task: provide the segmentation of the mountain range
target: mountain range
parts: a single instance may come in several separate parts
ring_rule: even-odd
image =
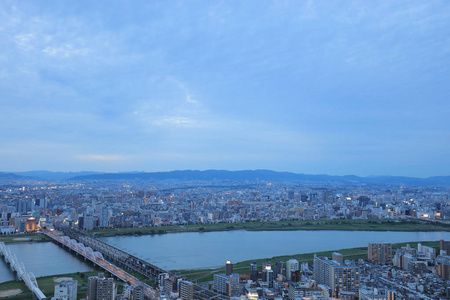
[[[432,185],[445,186],[450,186],[450,176],[437,176],[425,178],[398,176],[378,176],[362,177],[354,175],[348,175],[340,176],[319,174],[321,175],[315,175],[287,172],[280,172],[268,170],[245,170],[241,171],[209,170],[202,171],[192,170],[177,170],[179,171],[157,172],[135,172],[113,173],[89,172],[60,172],[40,171],[18,172],[0,173],[0,181],[25,180],[55,180],[86,181],[121,180],[132,181],[137,180],[141,181],[154,180],[173,180],[196,181],[211,181],[215,180],[224,181],[249,181],[253,182],[260,181],[287,182],[333,182],[347,184],[364,184],[387,185],[428,186]]]

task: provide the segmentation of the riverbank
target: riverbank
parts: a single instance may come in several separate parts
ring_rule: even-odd
[[[4,242],[6,244],[31,243],[30,242],[34,243],[39,242],[49,242],[52,240],[43,234],[39,233],[31,233],[29,234],[22,234],[6,235],[0,236],[0,242]]]
[[[200,224],[180,226],[159,226],[149,227],[127,228],[101,229],[89,231],[89,234],[98,237],[106,237],[122,235],[145,235],[189,232],[201,232],[224,231],[238,230],[257,231],[284,231],[307,230],[336,230],[359,231],[450,231],[450,224],[434,223],[429,221],[414,219],[404,219],[400,220],[394,219],[341,219],[339,220],[316,220],[294,221],[264,222],[227,223],[207,224]]]
[[[253,260],[248,260],[236,263],[233,264],[233,272],[241,274],[250,274],[250,265],[252,262],[256,262],[259,269],[264,262],[274,265],[277,261],[283,261],[284,267],[286,266],[285,262],[291,259],[295,259],[299,261],[299,263],[306,262],[311,265],[312,265],[315,254],[319,256],[325,256],[331,258],[333,252],[338,252],[343,255],[344,259],[354,260],[361,259],[367,259],[368,251],[367,247],[359,247],[353,248],[343,249],[301,254],[278,256],[270,258],[257,259]],[[171,270],[175,273],[180,274],[180,276],[192,281],[205,282],[213,280],[214,273],[215,274],[225,273],[225,267],[218,268],[201,269],[179,270]],[[397,249],[407,245],[408,244],[416,249],[419,242],[404,242],[406,243],[397,243],[393,244],[393,249]],[[428,241],[424,242],[420,242],[423,245],[433,247],[439,252],[439,241]]]
[[[38,285],[42,292],[48,297],[52,297],[54,294],[54,286],[59,282],[63,280],[78,280],[77,297],[79,299],[86,298],[86,296],[88,285],[88,276],[97,276],[99,272],[103,272],[99,269],[96,270],[88,272],[82,272],[63,274],[58,275],[48,276],[37,278]],[[14,299],[18,300],[33,299],[32,294],[23,281],[7,281],[9,282],[0,283],[0,291],[3,291],[5,293],[0,294],[0,299]]]

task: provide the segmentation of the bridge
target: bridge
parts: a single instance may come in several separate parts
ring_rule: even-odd
[[[15,254],[11,252],[10,248],[5,246],[4,242],[0,242],[0,252],[1,256],[3,256],[5,260],[24,282],[26,285],[39,300],[46,299],[46,297],[43,293],[39,288],[37,283],[36,278],[32,272],[26,272],[23,262],[19,261],[18,260]]]
[[[89,261],[110,273],[118,278],[135,286],[143,286],[144,290],[144,294],[147,299],[157,299],[158,297],[157,292],[149,285],[139,280],[139,279],[113,264],[105,260],[102,253],[94,250],[90,247],[83,244],[74,239],[72,239],[68,236],[62,236],[58,235],[53,232],[49,231],[45,231],[44,234],[56,242],[80,255]]]
[[[87,259],[101,267],[117,277],[134,285],[144,285],[146,298],[157,299],[158,293],[151,287],[143,283],[133,276],[125,272],[124,269],[139,273],[146,278],[157,280],[159,274],[166,273],[173,279],[175,275],[154,265],[117,248],[95,238],[75,230],[58,226],[57,228],[68,236],[60,236],[50,231],[46,231],[45,234],[57,242],[82,255]],[[227,297],[203,288],[194,283],[194,299],[206,300],[207,299],[230,299]]]
[[[157,280],[160,273],[171,273],[128,253],[93,237],[87,235],[79,231],[60,227],[58,229],[71,238],[98,252],[102,253],[105,259],[124,269],[131,270],[138,273],[146,278]]]

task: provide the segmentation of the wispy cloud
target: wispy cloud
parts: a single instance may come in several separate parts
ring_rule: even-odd
[[[198,123],[197,121],[183,117],[163,117],[165,118],[155,119],[152,123],[158,126],[170,125],[174,125],[184,127],[191,127],[197,125]]]
[[[47,54],[51,56],[57,56],[65,58],[69,58],[73,56],[79,55],[84,56],[86,55],[91,51],[87,48],[82,48],[78,49],[74,48],[71,44],[66,44],[59,47],[47,47],[43,50],[42,51]]]
[[[175,4],[142,3],[135,5],[113,1],[106,11],[102,2],[0,2],[0,107],[2,114],[0,121],[0,164],[13,171],[15,165],[36,161],[32,168],[62,167],[99,166],[132,164],[139,157],[141,165],[177,168],[177,164],[193,168],[201,161],[206,167],[217,162],[216,168],[232,166],[264,168],[272,161],[284,161],[287,170],[299,170],[306,164],[320,160],[345,168],[353,163],[355,171],[374,167],[374,163],[361,164],[361,160],[379,157],[377,165],[392,164],[404,151],[400,145],[392,142],[400,136],[412,137],[407,145],[430,145],[426,150],[409,146],[410,157],[427,157],[430,165],[449,170],[450,161],[439,153],[449,153],[449,141],[430,134],[416,134],[420,128],[444,135],[450,131],[447,113],[449,109],[448,84],[450,77],[450,5],[444,2],[402,1],[380,3],[355,1],[344,5],[338,1],[276,1],[264,6],[257,0],[239,2],[215,1],[182,2]],[[160,153],[170,152],[163,165],[148,149]],[[385,151],[376,145],[393,145]],[[20,145],[21,141],[31,141],[26,146]]]
[[[76,156],[76,159],[86,161],[91,161],[106,162],[123,161],[129,159],[125,156],[117,155],[103,155],[93,154],[89,154],[87,155],[80,155]]]

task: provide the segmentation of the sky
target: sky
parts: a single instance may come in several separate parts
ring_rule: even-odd
[[[424,177],[450,174],[450,1],[287,1],[281,0],[165,1],[9,1],[0,1],[0,171],[48,170],[53,171],[102,171],[109,172],[225,169],[230,170],[266,169],[312,174],[398,175]]]

